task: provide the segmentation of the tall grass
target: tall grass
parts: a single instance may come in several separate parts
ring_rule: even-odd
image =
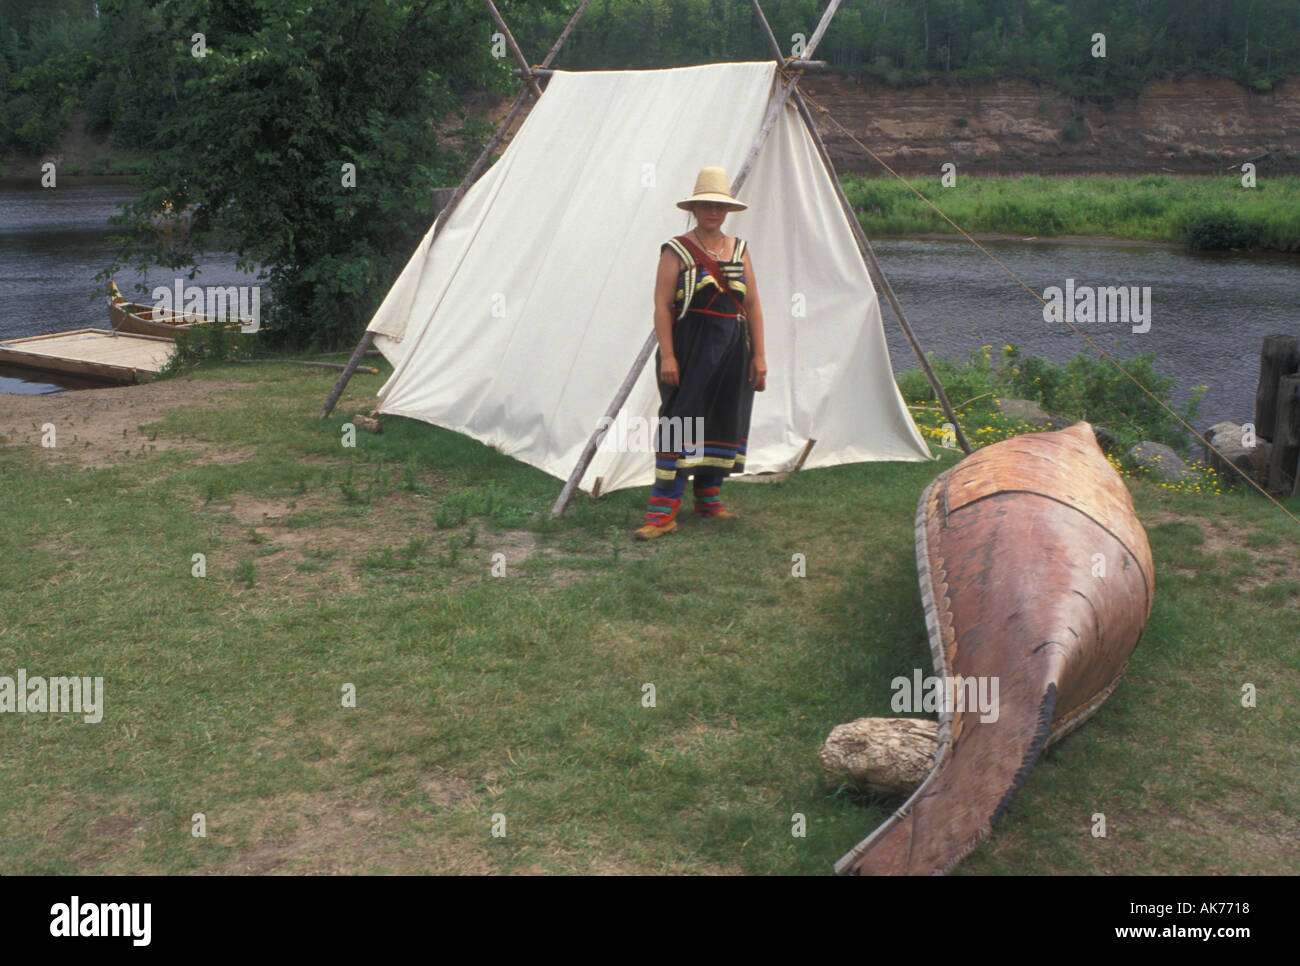
[[[1139,177],[958,177],[953,187],[943,187],[937,177],[911,180],[911,184],[961,227],[972,232],[1008,233],[1050,237],[1064,234],[1108,236],[1181,243],[1195,249],[1300,251],[1300,177],[1261,177],[1254,188],[1243,188],[1240,176],[1201,178],[1174,178],[1156,174]],[[892,178],[844,178],[843,187],[868,235],[932,232],[955,233],[955,229],[904,184]]]

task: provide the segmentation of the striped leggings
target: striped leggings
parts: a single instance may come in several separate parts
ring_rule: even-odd
[[[645,520],[647,524],[662,525],[675,517],[684,496],[687,476],[692,474],[690,470],[679,469],[671,480],[656,480],[650,498]],[[717,471],[695,470],[693,476],[694,513],[705,516],[715,514],[723,508],[720,497],[723,474]],[[670,466],[675,462],[678,454],[656,454],[659,459],[668,458]]]

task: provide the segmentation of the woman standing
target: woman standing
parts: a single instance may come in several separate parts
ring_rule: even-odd
[[[644,525],[635,532],[641,539],[652,539],[674,531],[687,477],[693,474],[694,513],[707,518],[730,518],[737,516],[723,508],[720,493],[724,476],[743,471],[754,391],[765,389],[766,369],[762,313],[746,241],[723,234],[722,225],[727,213],[748,207],[732,198],[724,169],[708,166],[699,172],[693,195],[676,205],[695,214],[696,228],[662,245],[654,292],[654,324],[658,342],[656,362],[661,403],[656,440],[655,481]]]

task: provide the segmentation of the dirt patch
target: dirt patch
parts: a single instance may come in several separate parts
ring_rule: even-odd
[[[127,841],[143,831],[147,823],[125,814],[115,813],[96,819],[90,826],[90,830],[94,835],[115,841]]]
[[[207,874],[364,874],[371,871],[387,874],[492,874],[499,870],[479,849],[459,837],[448,836],[429,815],[410,809],[389,808],[378,804],[365,804],[321,793],[311,794],[292,792],[249,803],[254,844],[228,862],[201,870]],[[401,844],[413,825],[428,825],[417,849]],[[218,816],[210,816],[209,835],[220,834]]]
[[[1230,557],[1245,555],[1251,560],[1250,572],[1236,576],[1237,586],[1246,589],[1270,586],[1279,574],[1278,568],[1268,563],[1267,558],[1277,554],[1277,548],[1252,547],[1247,540],[1254,528],[1229,519],[1214,519],[1198,516],[1188,516],[1162,510],[1144,515],[1143,526],[1152,527],[1170,523],[1186,523],[1196,526],[1204,537],[1204,542],[1196,548],[1204,556],[1221,559],[1220,567],[1230,566]],[[1185,576],[1196,576],[1200,571],[1174,560],[1157,560],[1157,566]]]
[[[447,809],[474,808],[477,802],[477,797],[470,782],[454,776],[439,775],[426,778],[421,784],[433,805]]]
[[[653,756],[666,757],[673,755],[691,755],[696,754],[708,746],[732,741],[740,735],[738,723],[734,720],[722,725],[718,725],[692,719],[691,726],[675,731],[646,752]]]
[[[158,423],[170,408],[217,407],[227,395],[244,387],[243,383],[178,378],[140,385],[84,390],[48,395],[6,395],[0,419],[0,436],[6,446],[31,446],[51,460],[72,460],[87,468],[103,468],[140,453],[174,450],[191,451],[202,462],[235,463],[251,457],[249,450],[223,450],[197,441],[168,439],[141,428]],[[54,447],[42,446],[52,424]]]

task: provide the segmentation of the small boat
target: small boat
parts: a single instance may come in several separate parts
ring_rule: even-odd
[[[1128,489],[1098,447],[1091,425],[1081,422],[1063,431],[1022,435],[978,450],[932,481],[918,501],[915,550],[936,679],[955,679],[954,693],[967,697],[971,678],[997,682],[993,712],[985,715],[968,700],[940,702],[938,747],[933,770],[896,813],[836,863],[836,872],[867,874],[945,874],[990,834],[1044,749],[1091,717],[1117,686],[1149,616],[1153,599],[1153,562],[1146,534],[1135,514]]]
[[[214,324],[214,320],[207,315],[196,313],[166,312],[145,304],[129,302],[120,292],[115,282],[110,282],[108,303],[110,321],[114,330],[131,333],[175,339],[178,333],[199,330]],[[239,319],[226,323],[226,329],[238,329],[243,324],[251,324],[252,320]]]
[[[0,341],[0,364],[17,370],[58,374],[84,384],[109,385],[147,381],[163,371],[176,349],[174,340],[132,333],[111,332],[100,329],[85,328]]]

